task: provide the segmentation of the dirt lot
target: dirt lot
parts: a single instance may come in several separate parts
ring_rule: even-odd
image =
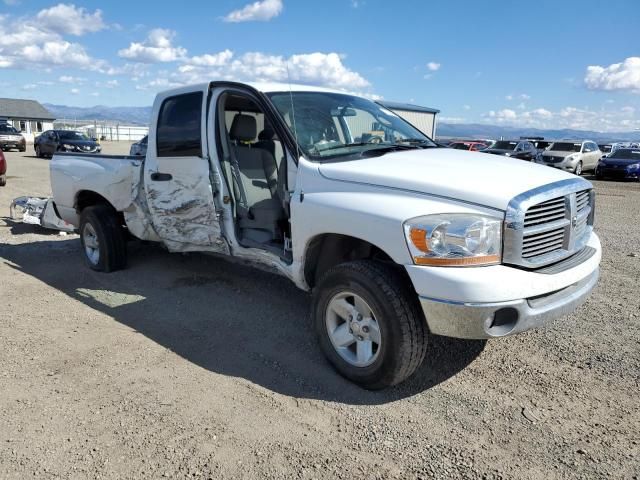
[[[282,278],[210,256],[169,254],[154,246],[131,244],[129,269],[108,275],[92,272],[83,265],[77,235],[64,236],[8,220],[9,200],[23,194],[49,194],[48,160],[33,158],[30,153],[8,153],[8,185],[0,190],[0,478],[401,478],[638,478],[640,471],[640,184],[597,182],[597,228],[604,246],[601,282],[587,304],[551,328],[489,343],[433,338],[425,364],[414,378],[397,388],[375,393],[361,390],[338,377],[326,363],[310,331],[309,297]],[[127,151],[128,145],[106,146],[106,152]]]

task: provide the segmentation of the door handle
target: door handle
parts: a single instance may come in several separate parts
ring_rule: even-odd
[[[168,181],[172,180],[172,175],[167,173],[166,173],[155,172],[151,173],[150,178],[152,181]]]

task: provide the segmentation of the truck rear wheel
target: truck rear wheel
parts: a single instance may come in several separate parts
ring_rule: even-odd
[[[85,259],[89,267],[95,271],[110,272],[125,268],[127,256],[125,233],[114,209],[108,205],[93,205],[82,210],[80,221],[80,237]]]
[[[368,260],[361,260],[338,265],[327,272],[315,288],[312,308],[314,324],[322,350],[330,362],[338,372],[350,380],[367,389],[381,389],[401,382],[413,374],[423,361],[426,352],[428,331],[425,319],[417,304],[415,294],[409,282],[395,266]]]

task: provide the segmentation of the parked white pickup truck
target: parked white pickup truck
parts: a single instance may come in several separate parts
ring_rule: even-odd
[[[55,205],[62,218],[78,228],[86,261],[91,269],[107,272],[126,267],[128,236],[162,243],[171,252],[202,251],[237,257],[273,268],[302,289],[313,292],[312,321],[325,355],[341,374],[367,388],[376,389],[395,384],[410,376],[424,359],[429,334],[478,339],[506,336],[540,326],[549,320],[569,313],[584,301],[598,280],[601,245],[593,230],[594,196],[591,183],[570,173],[486,154],[439,148],[432,140],[390,111],[364,98],[315,87],[215,82],[167,91],[156,96],[146,158],[56,153],[50,166]]]

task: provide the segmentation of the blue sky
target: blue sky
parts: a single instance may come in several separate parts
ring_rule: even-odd
[[[0,0],[0,96],[37,99],[44,102],[80,106],[150,106],[156,92],[177,85],[220,78],[285,81],[287,67],[294,82],[322,85],[441,109],[441,121],[471,122],[551,128],[565,127],[627,132],[640,127],[640,43],[633,36],[640,20],[640,1],[632,0],[592,1],[425,1],[329,0],[318,2],[295,0],[227,0],[154,2],[126,1],[58,3],[54,1]]]

